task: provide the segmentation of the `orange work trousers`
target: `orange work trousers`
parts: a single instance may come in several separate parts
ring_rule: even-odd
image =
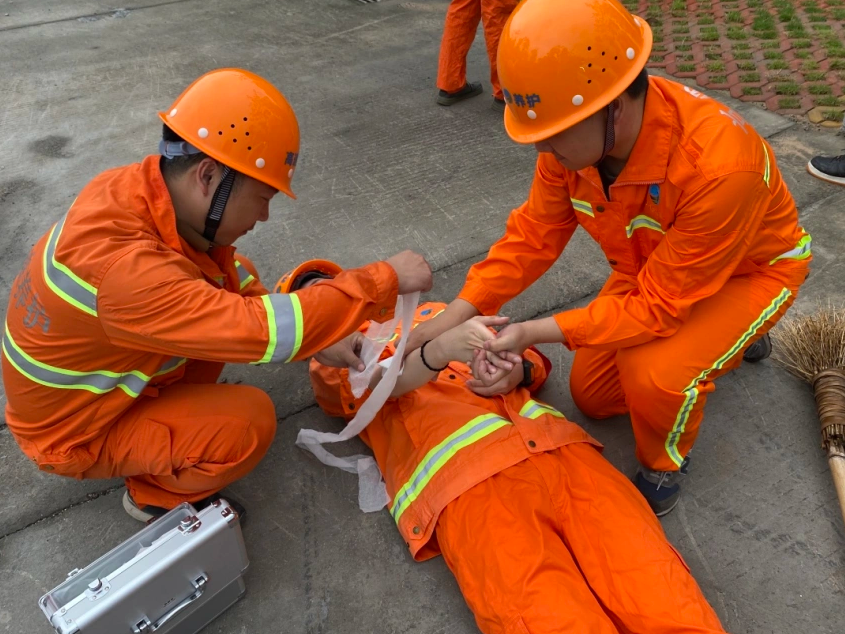
[[[220,363],[189,361],[183,380],[161,389],[158,396],[143,396],[100,438],[90,443],[88,449],[98,460],[81,475],[85,478],[125,477],[127,487],[136,504],[172,508],[183,502],[193,502],[203,499],[248,474],[266,453],[275,435],[276,419],[274,405],[266,393],[252,386],[216,383],[224,364]]]
[[[483,19],[484,34],[490,66],[493,97],[503,99],[503,93],[499,82],[497,70],[497,53],[499,42],[505,23],[520,0],[452,0],[446,14],[443,37],[440,50],[437,87],[448,92],[457,92],[467,83],[466,70],[466,58],[474,40],[479,23]]]
[[[651,509],[629,481],[587,443],[574,443],[548,453],[537,454],[473,487],[448,505],[437,521],[436,536],[445,561],[455,576],[483,634],[708,634],[725,632],[680,555],[671,547]]]
[[[570,387],[574,402],[588,417],[600,419],[629,412],[636,442],[636,456],[643,466],[656,471],[676,471],[692,447],[699,430],[707,395],[715,390],[714,380],[739,366],[745,349],[771,329],[793,303],[799,288],[809,272],[805,264],[787,262],[771,267],[768,271],[731,278],[718,293],[695,304],[689,317],[675,334],[637,346],[609,351],[583,348],[576,351],[570,376]],[[631,280],[612,274],[599,295],[626,294],[636,287]]]

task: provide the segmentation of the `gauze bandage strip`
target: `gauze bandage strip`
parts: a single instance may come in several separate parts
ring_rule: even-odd
[[[389,501],[384,482],[375,460],[369,456],[357,455],[345,457],[336,457],[324,448],[323,444],[341,442],[357,436],[372,421],[388,399],[400,374],[404,352],[412,327],[419,296],[419,292],[401,296],[397,300],[395,314],[401,322],[400,337],[390,364],[370,396],[361,406],[356,415],[339,434],[307,429],[300,430],[295,445],[309,451],[324,464],[359,475],[359,506],[363,512],[374,512],[383,508]],[[378,364],[378,357],[387,342],[386,338],[378,352],[367,363],[370,377]],[[377,348],[384,335],[384,330],[380,328],[372,331],[378,335],[378,340],[370,340],[373,349]],[[360,375],[368,374],[366,368]]]

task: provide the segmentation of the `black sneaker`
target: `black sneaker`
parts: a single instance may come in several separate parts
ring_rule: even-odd
[[[845,185],[845,155],[841,155],[834,157],[828,157],[818,156],[814,157],[808,162],[807,169],[810,174],[822,180],[841,185]]]
[[[747,348],[743,354],[743,360],[750,363],[756,363],[769,357],[772,351],[772,343],[768,333],[761,337]]]
[[[647,501],[657,517],[664,516],[674,509],[679,501],[681,492],[680,481],[688,474],[689,456],[684,459],[679,471],[653,471],[641,466],[639,468],[633,479],[634,484]]]
[[[437,101],[438,105],[450,106],[467,99],[480,95],[483,91],[483,85],[479,82],[467,83],[461,90],[451,93],[443,90],[439,90]]]
[[[136,504],[127,489],[124,494],[123,499],[123,506],[125,511],[134,519],[148,524],[154,521],[171,510],[150,505],[140,507]],[[191,504],[198,511],[202,510],[217,500],[223,497],[238,515],[240,519],[242,525],[246,514],[246,509],[239,502],[232,500],[230,496],[222,496],[220,492]]]

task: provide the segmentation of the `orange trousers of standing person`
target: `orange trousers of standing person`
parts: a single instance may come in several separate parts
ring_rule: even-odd
[[[478,484],[449,503],[438,519],[436,535],[442,554],[456,578],[483,634],[712,634],[724,632],[718,618],[706,600],[681,557],[668,542],[656,517],[631,483],[588,443],[572,443],[550,452],[536,454]]]
[[[636,444],[637,458],[642,465],[656,471],[677,471],[692,447],[699,430],[707,395],[715,390],[714,380],[739,366],[745,349],[771,329],[792,304],[808,273],[806,263],[801,261],[782,261],[764,271],[730,278],[717,293],[696,303],[689,317],[674,335],[656,339],[641,345],[613,350],[581,348],[576,351],[570,376],[570,387],[574,402],[585,415],[599,419],[626,413],[630,413]],[[636,281],[613,272],[599,295],[623,295],[636,291]]]
[[[247,385],[216,383],[225,364],[205,361],[189,361],[183,379],[158,391],[158,396],[143,396],[100,437],[84,448],[96,459],[95,463],[82,474],[82,478],[101,478],[124,477],[133,502],[142,507],[148,505],[170,509],[182,502],[197,502],[252,472],[268,449],[276,432],[275,408],[269,396],[260,389]]]
[[[437,85],[438,89],[451,93],[461,90],[467,84],[466,69],[466,58],[475,37],[479,22],[483,21],[484,34],[491,71],[490,77],[493,89],[493,96],[498,99],[503,99],[503,92],[498,78],[497,65],[497,53],[499,41],[505,24],[510,15],[517,5],[519,0],[452,0],[446,14],[444,29],[440,52]]]

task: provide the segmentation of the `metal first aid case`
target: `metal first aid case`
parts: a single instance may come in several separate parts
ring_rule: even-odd
[[[238,600],[245,592],[243,574],[249,564],[237,513],[221,498],[198,513],[189,503],[178,506],[84,569],[72,571],[64,582],[39,600],[39,605],[58,634],[194,634]]]

